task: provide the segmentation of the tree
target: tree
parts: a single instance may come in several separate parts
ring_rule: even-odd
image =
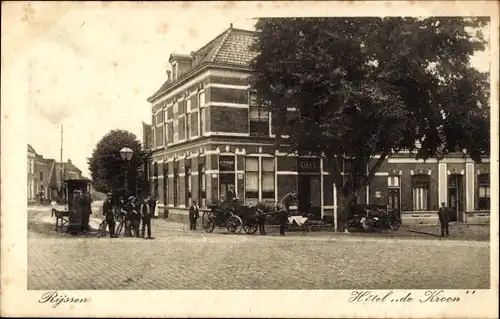
[[[141,143],[134,134],[124,130],[112,130],[103,137],[96,145],[90,158],[88,158],[89,170],[91,174],[94,189],[100,192],[123,192],[125,184],[125,171],[128,171],[127,177],[128,190],[127,194],[136,195],[136,184],[140,175],[141,166],[143,165],[146,154],[142,149]],[[128,163],[122,159],[119,152],[123,147],[128,147],[133,150],[133,156],[130,162]]]
[[[489,76],[471,67],[469,58],[474,52],[486,48],[480,29],[489,21],[479,18],[362,18],[260,18],[256,25],[258,36],[253,48],[257,55],[252,64],[254,71],[250,82],[257,93],[260,107],[270,109],[277,139],[275,146],[286,145],[300,154],[308,154],[325,157],[327,170],[334,178],[344,210],[339,213],[338,228],[343,230],[347,213],[356,198],[370,182],[382,163],[393,153],[406,151],[418,158],[439,157],[464,148],[475,161],[481,161],[481,155],[489,152]],[[342,176],[346,158],[351,163],[348,176]]]

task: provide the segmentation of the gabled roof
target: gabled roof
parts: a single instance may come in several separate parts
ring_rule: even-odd
[[[147,99],[150,102],[169,89],[190,76],[197,70],[207,64],[241,67],[249,67],[251,60],[258,54],[252,50],[251,46],[257,38],[257,32],[248,30],[236,29],[231,27],[212,40],[200,49],[190,54],[194,57],[203,57],[197,61],[195,58],[195,63],[191,69],[176,80],[172,81],[167,80],[154,94]],[[172,54],[171,56],[181,57],[186,55]]]
[[[30,154],[31,153],[37,154],[34,148],[29,144],[27,144],[27,150]]]

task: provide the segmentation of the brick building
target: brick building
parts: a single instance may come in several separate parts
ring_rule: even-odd
[[[337,202],[337,193],[333,178],[323,169],[323,159],[291,155],[286,148],[275,151],[273,144],[273,130],[270,113],[262,111],[255,103],[255,93],[250,90],[248,79],[251,72],[249,62],[256,55],[248,48],[255,38],[255,32],[237,29],[232,26],[200,49],[190,54],[172,54],[169,60],[172,71],[167,71],[168,77],[160,89],[147,99],[152,105],[152,159],[148,174],[151,178],[151,188],[163,207],[168,208],[169,213],[186,214],[191,200],[197,200],[203,208],[208,202],[224,197],[228,187],[234,186],[238,197],[246,204],[252,205],[261,200],[277,201],[290,191],[296,190],[299,196],[297,209],[319,219],[334,216],[342,204]],[[435,220],[439,202],[447,202],[456,212],[455,220],[462,221],[489,219],[489,208],[489,160],[482,164],[475,164],[469,159],[460,154],[441,160],[417,161],[406,153],[387,159],[363,195],[358,198],[358,203],[379,203],[388,204],[390,208],[402,212],[403,220]]]

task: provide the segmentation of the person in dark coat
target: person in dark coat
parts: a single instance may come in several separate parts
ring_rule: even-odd
[[[232,202],[235,199],[237,199],[236,192],[235,194],[234,186],[230,184],[229,189],[226,193],[226,199],[228,202]]]
[[[151,237],[151,220],[153,215],[152,215],[149,201],[152,199],[149,197],[145,198],[140,208],[140,213],[142,221],[142,238],[145,238],[145,232],[147,227],[147,231],[148,235],[146,239],[154,239],[154,237]]]
[[[196,226],[197,220],[199,217],[199,209],[196,201],[192,201],[192,204],[189,209],[189,216],[190,226],[190,230],[196,230]]]
[[[266,235],[265,226],[266,216],[265,214],[268,210],[266,203],[260,202],[256,204],[257,220],[259,231],[259,233],[262,235]]]
[[[102,207],[102,211],[104,216],[106,220],[106,222],[109,228],[109,233],[111,238],[116,238],[115,231],[115,222],[113,214],[113,210],[112,195],[111,193],[107,193],[107,198],[104,202]]]
[[[285,226],[287,219],[289,215],[290,207],[296,199],[296,193],[297,192],[293,191],[285,195],[281,201],[283,208],[282,212],[279,214],[280,230],[280,236],[285,236]]]
[[[448,237],[449,235],[449,224],[448,226],[449,220],[449,210],[446,206],[445,202],[442,202],[439,210],[438,213],[439,220],[441,228],[441,237]]]
[[[138,211],[139,209],[136,199],[134,196],[130,196],[128,200],[127,208],[128,216],[128,220],[130,223],[130,233],[129,233],[132,237],[132,233],[133,231],[133,236],[138,237],[140,237],[139,231],[140,221],[141,223],[141,218]]]
[[[88,232],[89,230],[89,222],[91,213],[91,206],[92,200],[88,191],[84,191],[83,196],[81,201],[82,209],[82,231],[84,232]]]

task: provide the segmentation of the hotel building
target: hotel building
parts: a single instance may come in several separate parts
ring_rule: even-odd
[[[341,208],[334,181],[323,166],[322,158],[303,157],[292,154],[286,148],[274,149],[273,145],[274,139],[270,113],[262,111],[255,102],[255,94],[247,84],[251,70],[248,64],[255,55],[249,48],[256,36],[255,32],[231,27],[192,54],[172,54],[169,60],[171,67],[168,78],[158,91],[148,98],[152,114],[152,161],[149,166],[152,193],[157,197],[163,210],[168,210],[169,214],[187,215],[191,200],[196,200],[202,208],[209,202],[224,197],[229,186],[234,186],[238,197],[248,206],[263,200],[278,201],[290,191],[296,190],[299,197],[295,208],[315,219],[332,219]],[[407,153],[389,158],[382,166],[372,182],[358,199],[357,203],[387,204],[389,208],[402,214],[403,222],[417,222],[436,221],[436,211],[442,201],[454,210],[453,220],[465,222],[484,222],[489,220],[490,196],[489,160],[485,159],[480,165],[462,154],[456,154],[443,159],[416,160]]]

